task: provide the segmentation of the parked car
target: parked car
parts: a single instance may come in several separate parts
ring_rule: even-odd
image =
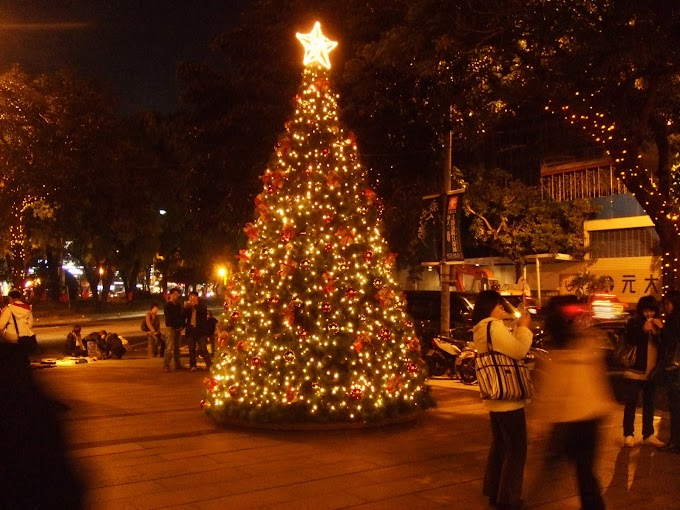
[[[597,293],[589,296],[587,303],[587,312],[594,322],[611,321],[620,321],[625,322],[629,319],[628,304],[623,302],[614,294]]]

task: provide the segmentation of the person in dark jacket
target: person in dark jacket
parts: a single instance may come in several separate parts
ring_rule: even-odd
[[[122,340],[117,333],[109,333],[106,337],[107,358],[111,359],[112,358],[121,359],[127,351]]]
[[[66,343],[65,348],[65,354],[68,356],[87,356],[87,351],[82,339],[81,332],[81,325],[74,325],[72,330],[67,335]]]
[[[170,362],[174,357],[174,366],[175,370],[179,370],[183,368],[180,361],[180,349],[181,333],[184,326],[184,316],[182,306],[179,300],[181,292],[179,288],[176,287],[170,290],[169,298],[164,307],[164,312],[166,331],[166,348],[164,358],[164,371],[170,372]]]
[[[160,318],[158,315],[158,306],[156,303],[152,303],[148,312],[146,313],[144,321],[146,328],[148,348],[148,357],[154,357],[159,356],[164,358],[165,348],[165,339],[161,332],[160,325]]]
[[[623,391],[624,405],[623,424],[624,446],[631,447],[635,446],[634,435],[634,424],[636,407],[639,394],[642,393],[642,432],[643,444],[659,447],[663,447],[664,443],[658,439],[654,431],[655,383],[655,377],[660,358],[660,332],[663,327],[662,321],[657,317],[658,304],[654,296],[644,296],[638,301],[636,315],[629,320],[626,326],[625,342],[636,346],[634,363],[624,371],[624,384]]]
[[[672,362],[680,337],[680,290],[671,290],[663,297],[663,304],[666,314],[663,328],[661,332],[661,343],[664,354],[664,380],[667,392],[670,415],[670,425],[671,433],[665,449],[674,453],[680,453],[680,369],[673,366]]]
[[[185,303],[185,307],[184,311],[185,317],[186,336],[188,341],[190,364],[190,370],[195,372],[197,360],[197,350],[203,359],[208,369],[211,367],[211,357],[207,350],[207,342],[209,330],[207,312],[207,307],[200,300],[196,291],[189,292],[189,301]]]
[[[211,348],[210,351],[213,356],[215,352],[215,338],[217,329],[218,319],[213,316],[212,312],[208,309],[207,313],[208,337],[208,341]]]

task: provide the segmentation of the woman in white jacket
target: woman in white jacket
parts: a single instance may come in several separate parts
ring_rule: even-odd
[[[484,480],[483,492],[489,499],[490,504],[503,509],[514,510],[522,507],[522,490],[527,449],[527,433],[524,407],[526,402],[522,400],[513,401],[503,400],[484,400],[483,404],[490,413],[492,438]],[[531,347],[533,335],[529,328],[530,318],[526,313],[518,319],[514,332],[510,332],[503,322],[506,312],[502,305],[502,296],[496,291],[481,291],[477,298],[472,315],[474,344],[478,353],[487,352],[487,331],[489,322],[493,350],[517,360],[523,359]]]
[[[30,337],[35,334],[32,330],[33,322],[33,316],[31,306],[21,301],[21,292],[17,290],[13,290],[8,293],[9,301],[9,305],[5,307],[0,315],[0,332],[2,335],[2,341],[12,343],[18,343],[20,337]],[[23,346],[28,348],[29,346]]]

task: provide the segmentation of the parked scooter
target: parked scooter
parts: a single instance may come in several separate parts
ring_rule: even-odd
[[[424,353],[424,359],[428,366],[430,376],[446,376],[459,379],[467,384],[471,384],[476,378],[474,371],[474,350],[471,350],[467,341],[443,336],[437,336],[432,339],[431,347]],[[471,351],[472,357],[469,356]],[[472,381],[469,380],[473,377]]]

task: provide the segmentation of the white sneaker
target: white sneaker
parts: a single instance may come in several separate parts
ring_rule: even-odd
[[[651,435],[644,439],[643,442],[645,445],[649,445],[657,448],[661,448],[665,446],[665,443],[658,439],[655,435]]]
[[[624,440],[624,446],[627,447],[631,448],[634,447],[635,443],[634,438],[631,434],[631,436],[626,436]],[[651,436],[649,437],[654,437],[652,436]]]

